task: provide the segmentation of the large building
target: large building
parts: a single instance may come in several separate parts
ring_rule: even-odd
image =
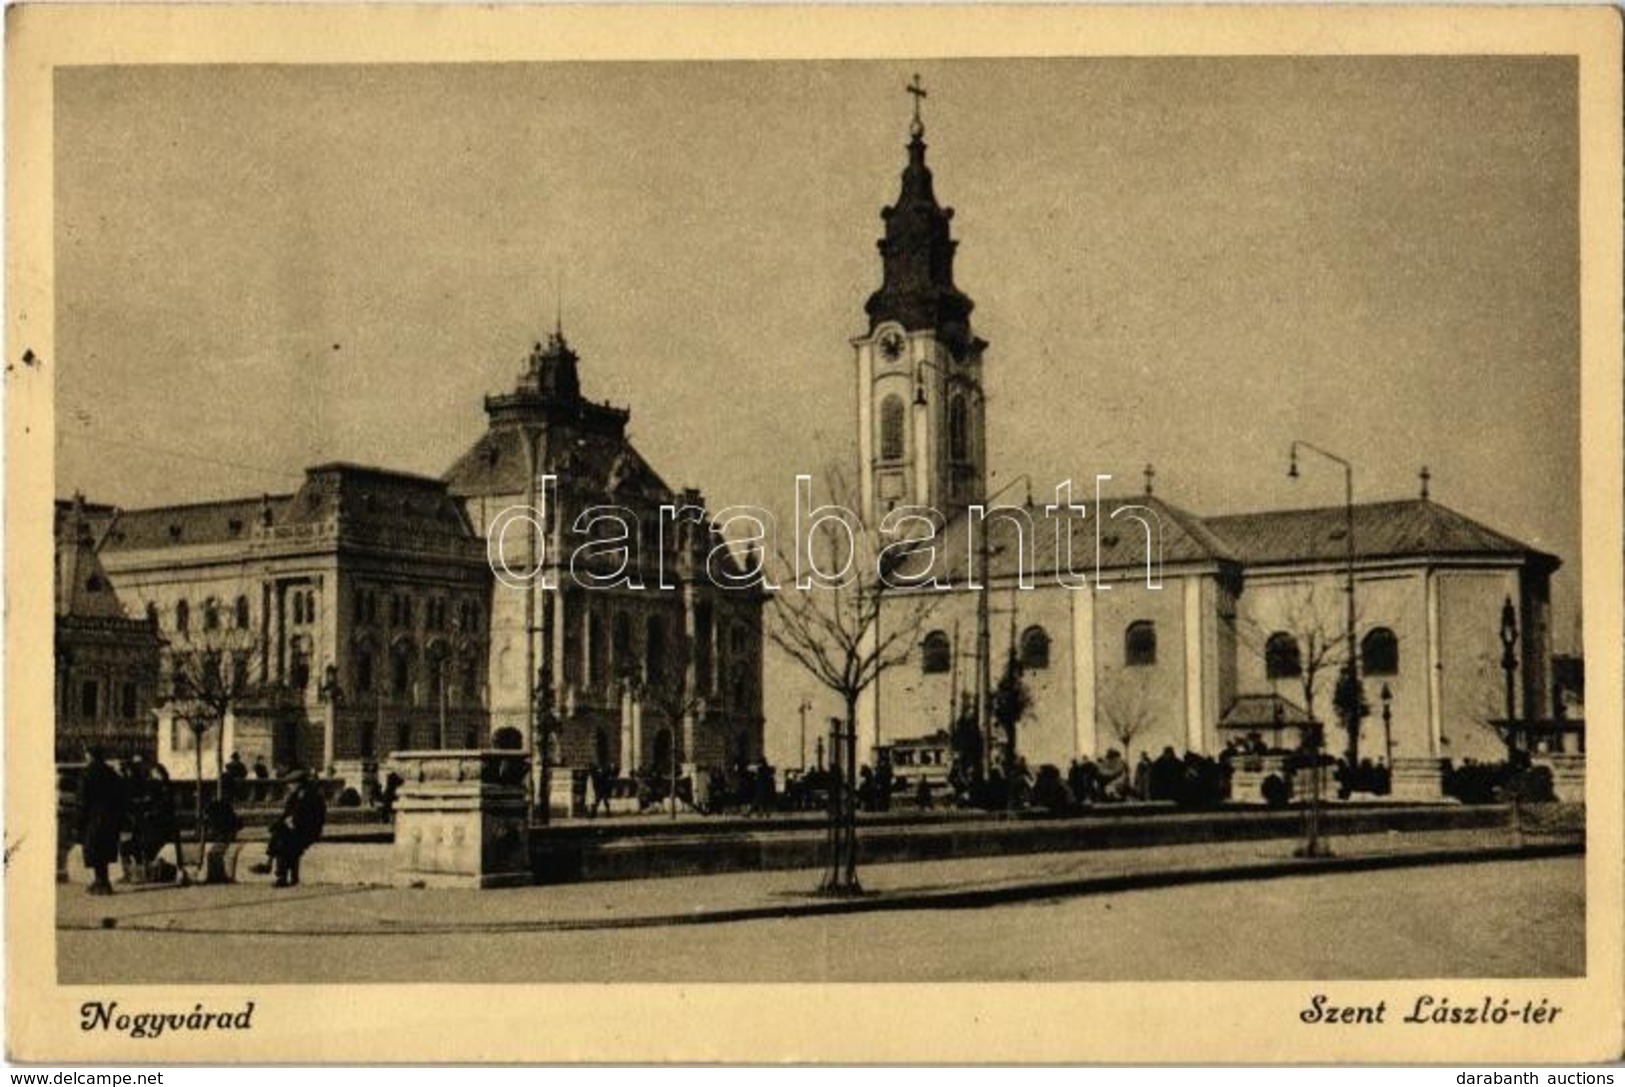
[[[933,557],[937,578],[958,591],[939,593],[912,660],[887,672],[866,693],[859,724],[860,750],[949,728],[963,705],[976,706],[1012,655],[1021,663],[1033,703],[1018,732],[1017,749],[1033,765],[1103,754],[1106,750],[1219,752],[1231,739],[1254,734],[1269,743],[1295,747],[1305,722],[1337,722],[1332,695],[1349,641],[1348,583],[1353,582],[1354,645],[1369,707],[1358,736],[1358,757],[1492,759],[1505,752],[1496,724],[1507,716],[1501,633],[1507,603],[1516,624],[1516,715],[1533,720],[1549,713],[1550,579],[1559,561],[1429,499],[1425,488],[1418,499],[1210,517],[1180,509],[1152,492],[1149,470],[1144,495],[1097,497],[1094,480],[1023,505],[1017,494],[990,505],[983,369],[989,346],[971,325],[972,300],[955,284],[951,210],[938,204],[919,117],[915,117],[897,202],[883,210],[882,285],[866,302],[867,329],[854,340],[863,514],[871,525],[901,506],[929,507],[943,517]],[[1328,745],[1342,751],[1349,740],[1329,725]],[[894,614],[912,614],[918,600],[899,597]]]
[[[556,331],[545,348],[537,344],[513,392],[488,398],[489,429],[441,480],[340,462],[311,467],[295,493],[146,509],[76,508],[77,528],[59,529],[59,540],[91,540],[103,574],[86,574],[86,548],[59,547],[59,568],[76,561],[77,610],[94,618],[58,620],[63,737],[79,737],[78,708],[102,721],[128,701],[114,676],[90,693],[85,627],[122,623],[147,632],[149,678],[136,686],[134,718],[156,741],[148,746],[179,776],[212,776],[221,752],[277,766],[300,764],[351,777],[395,751],[512,742],[530,750],[546,728],[552,766],[666,766],[675,761],[713,766],[760,757],[762,745],[760,597],[752,591],[724,592],[707,579],[705,556],[720,543],[697,491],[673,492],[638,454],[624,434],[630,412],[584,399],[575,354]],[[585,583],[591,566],[558,569],[580,512],[595,504],[635,512],[638,537],[625,542],[634,577],[613,589]],[[548,518],[549,582],[529,589],[493,576],[493,549],[517,570],[530,568],[526,534],[500,518],[517,507]],[[660,507],[686,508],[687,517],[661,519]],[[100,576],[105,592],[92,600],[84,588]]]

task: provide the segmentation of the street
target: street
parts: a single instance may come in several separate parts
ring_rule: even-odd
[[[668,982],[1170,980],[1570,976],[1584,972],[1584,859],[1558,858],[1201,884],[974,909],[901,911],[692,925],[574,931],[323,936],[227,933],[206,935],[121,930],[56,932],[61,983],[263,982]]]

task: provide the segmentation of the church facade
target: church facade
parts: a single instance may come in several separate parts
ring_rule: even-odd
[[[928,565],[941,584],[914,655],[868,689],[859,720],[859,747],[867,759],[891,743],[950,731],[958,715],[981,704],[1011,660],[1017,661],[1032,704],[1017,727],[1016,750],[1033,767],[1118,751],[1217,753],[1236,738],[1295,748],[1309,722],[1324,722],[1328,749],[1374,759],[1497,759],[1506,751],[1495,723],[1507,717],[1503,630],[1509,614],[1515,627],[1515,713],[1524,720],[1546,717],[1550,695],[1550,580],[1559,560],[1431,500],[1425,484],[1420,499],[1218,516],[1195,514],[1153,493],[1149,468],[1144,494],[1098,494],[1095,479],[1061,486],[1050,496],[990,495],[983,369],[991,349],[971,326],[972,300],[954,283],[953,211],[938,204],[917,110],[897,201],[883,210],[882,285],[866,302],[867,330],[853,341],[864,520],[877,527],[889,513],[922,506],[940,516]],[[1352,739],[1341,727],[1332,694],[1348,658],[1349,630],[1368,709]],[[901,592],[895,613],[914,615],[918,594]],[[986,742],[996,748],[1009,741],[988,727]]]

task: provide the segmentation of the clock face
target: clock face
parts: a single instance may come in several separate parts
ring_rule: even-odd
[[[885,334],[880,341],[880,346],[883,356],[889,361],[895,361],[902,357],[905,345],[903,337],[894,330]]]

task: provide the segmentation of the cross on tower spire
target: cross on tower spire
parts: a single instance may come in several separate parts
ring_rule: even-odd
[[[1425,464],[1419,473],[1419,477],[1421,484],[1420,497],[1424,500],[1428,500],[1430,496],[1430,482],[1433,475]]]
[[[1148,463],[1145,467],[1143,473],[1145,481],[1144,492],[1148,496],[1153,494],[1153,481],[1156,474],[1153,465]]]
[[[924,129],[921,113],[921,101],[929,95],[921,81],[921,76],[917,72],[913,77],[913,81],[905,87],[906,92],[914,97],[913,116],[910,126],[910,135],[917,138],[923,135]]]

